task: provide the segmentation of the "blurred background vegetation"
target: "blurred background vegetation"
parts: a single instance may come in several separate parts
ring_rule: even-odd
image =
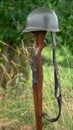
[[[63,97],[63,107],[61,119],[56,123],[52,125],[52,124],[47,122],[43,120],[44,127],[43,130],[49,130],[47,129],[54,130],[73,130],[73,101],[72,103],[73,94],[72,96],[73,90],[73,54],[73,4],[73,0],[20,0],[0,0],[0,120],[3,122],[13,121],[16,125],[16,121],[18,125],[32,125],[33,129],[35,129],[35,122],[34,107],[33,103],[32,86],[32,79],[30,66],[29,64],[31,60],[32,55],[34,51],[33,47],[34,39],[33,35],[30,33],[24,33],[23,35],[22,31],[24,30],[27,16],[33,9],[40,7],[47,7],[53,9],[56,13],[58,17],[59,21],[59,25],[60,31],[57,35],[57,57],[59,65],[59,70],[62,89]],[[47,45],[45,49],[43,50],[42,55],[43,62],[44,78],[44,88],[43,88],[45,93],[43,93],[43,106],[44,104],[43,110],[45,110],[51,114],[51,113],[55,114],[56,112],[56,107],[53,105],[56,105],[54,100],[53,93],[53,67],[52,62],[51,43],[51,37],[49,33],[47,33]]]

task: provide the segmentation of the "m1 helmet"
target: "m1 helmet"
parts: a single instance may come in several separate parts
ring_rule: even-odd
[[[28,16],[26,22],[26,26],[24,31],[22,32],[30,32],[39,31],[43,31],[58,32],[59,31],[58,24],[58,20],[57,16],[54,11],[48,8],[47,8],[42,7],[38,8],[32,11]]]

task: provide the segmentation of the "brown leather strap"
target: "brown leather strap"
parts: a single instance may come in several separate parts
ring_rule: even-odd
[[[58,73],[58,67],[56,59],[56,44],[55,37],[55,33],[52,33],[52,44],[53,54],[53,58],[54,72],[54,78],[55,88],[54,86],[55,93],[54,94],[57,101],[59,110],[58,114],[55,118],[53,117],[49,117],[47,113],[42,114],[43,117],[47,120],[51,122],[54,122],[58,120],[61,114],[62,101],[61,90],[59,78]]]

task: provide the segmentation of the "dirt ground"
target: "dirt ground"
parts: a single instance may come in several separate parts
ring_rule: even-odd
[[[10,128],[6,127],[0,127],[0,130],[32,130],[31,126],[25,126],[21,128],[20,128],[8,127]]]
[[[0,120],[0,130],[33,130],[32,126],[24,125],[22,127],[22,123],[21,125],[20,122],[17,120],[8,121],[4,120]]]

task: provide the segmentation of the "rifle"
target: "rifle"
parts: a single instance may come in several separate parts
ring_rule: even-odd
[[[45,46],[46,45],[44,41],[45,41],[45,39],[46,31],[38,31],[34,32],[34,34],[36,42],[35,54],[34,55],[32,58],[31,66],[33,75],[33,88],[34,104],[35,108],[36,124],[37,130],[42,130],[42,117],[51,122],[54,122],[58,120],[61,114],[61,104],[62,100],[61,91],[60,83],[58,75],[58,68],[56,60],[56,44],[55,37],[55,33],[52,33],[52,42],[53,56],[54,72],[55,88],[55,97],[58,103],[59,111],[58,115],[56,116],[58,117],[53,118],[49,117],[47,113],[43,113],[42,115],[42,92],[43,76],[42,63],[41,58],[41,54],[42,50]]]

